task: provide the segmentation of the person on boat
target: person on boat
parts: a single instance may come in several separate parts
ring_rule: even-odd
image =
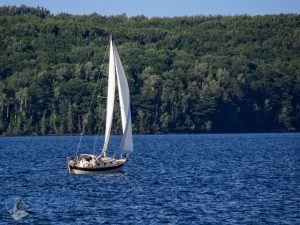
[[[69,157],[71,158],[68,158],[68,163],[70,166],[74,166],[75,165],[75,161],[73,157]]]
[[[88,161],[84,158],[82,158],[80,162],[80,166],[83,167],[89,167],[90,165],[89,161]]]

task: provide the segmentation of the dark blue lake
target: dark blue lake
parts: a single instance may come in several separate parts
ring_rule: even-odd
[[[5,203],[11,195],[19,195],[28,206],[29,215],[21,220],[19,224],[210,224],[300,224],[300,133],[289,133],[287,134],[231,134],[134,136],[135,151],[121,173],[96,175],[70,175],[66,167],[66,157],[74,155],[80,137],[0,137],[0,224],[16,224],[6,209]],[[93,145],[94,137],[84,137],[81,153],[94,151]],[[115,135],[112,139],[112,146],[116,146],[121,137]]]

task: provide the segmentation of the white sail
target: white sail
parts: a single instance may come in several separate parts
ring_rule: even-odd
[[[110,47],[109,66],[108,83],[107,100],[106,119],[105,135],[104,144],[102,151],[103,156],[106,157],[107,148],[109,142],[111,129],[113,116],[114,103],[115,97],[115,62],[113,46],[112,39],[110,41]]]
[[[132,152],[133,150],[132,129],[131,122],[130,101],[130,96],[129,89],[126,77],[120,58],[117,50],[115,45],[113,46],[114,50],[115,58],[116,69],[118,88],[120,106],[123,135],[122,144],[121,142],[120,150],[124,152]]]

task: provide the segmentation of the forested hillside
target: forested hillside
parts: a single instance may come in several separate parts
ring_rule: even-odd
[[[125,15],[113,16],[102,16],[95,13],[87,16],[75,16],[67,14],[52,15],[48,10],[41,8],[23,7],[0,7],[0,135],[22,135],[71,134],[82,132],[83,121],[87,119],[86,132],[104,131],[104,118],[108,54],[104,58],[107,48],[110,34],[112,34],[119,51],[129,82],[131,97],[133,128],[134,133],[249,132],[278,131],[300,131],[300,15],[289,14],[258,16],[204,16],[165,18],[129,17]],[[97,101],[92,104],[90,116],[88,113],[90,101],[98,78]],[[119,114],[114,117],[115,122],[120,124]],[[115,134],[120,131],[119,127],[114,129]]]

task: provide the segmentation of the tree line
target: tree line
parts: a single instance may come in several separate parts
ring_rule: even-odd
[[[153,133],[243,132],[300,131],[300,15],[290,14],[255,16],[244,15],[232,16],[201,16],[162,18],[148,18],[144,16],[128,17],[124,14],[115,16],[103,16],[96,13],[83,16],[76,16],[64,13],[53,15],[45,8],[2,6],[0,13],[0,135],[56,135],[81,133],[84,125],[86,133],[104,132],[108,53],[107,48],[110,34],[112,34],[120,54],[129,82],[131,96],[133,131],[138,134]],[[120,119],[117,111],[114,117],[114,123],[120,125]],[[89,106],[96,86],[98,87],[90,111]],[[113,127],[114,134],[120,132],[120,126]]]

